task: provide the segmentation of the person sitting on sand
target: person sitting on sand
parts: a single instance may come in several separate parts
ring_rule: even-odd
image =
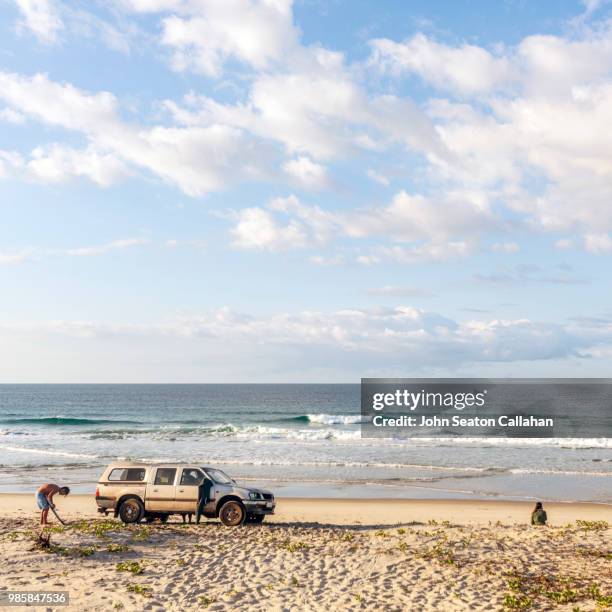
[[[37,490],[35,495],[38,506],[41,511],[41,515],[40,524],[43,526],[48,524],[47,518],[48,516],[49,508],[55,508],[53,501],[53,496],[58,493],[63,496],[68,495],[70,491],[69,487],[65,486],[61,487],[55,484],[48,483],[40,486]]]
[[[542,502],[537,502],[531,516],[531,525],[547,525],[547,514],[543,507]]]

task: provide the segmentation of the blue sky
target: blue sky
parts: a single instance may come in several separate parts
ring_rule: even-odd
[[[58,0],[6,0],[0,4],[0,262],[0,382],[225,382],[356,381],[363,376],[608,376],[612,362],[612,315],[609,266],[612,246],[612,5],[604,1],[538,3],[525,1],[479,2],[272,0],[120,0],[88,4]]]

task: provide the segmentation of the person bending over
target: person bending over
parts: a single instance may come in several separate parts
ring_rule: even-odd
[[[40,486],[36,492],[36,500],[41,513],[40,524],[44,526],[48,524],[47,518],[48,516],[49,508],[55,508],[53,501],[53,496],[58,493],[63,496],[68,495],[70,491],[69,487],[65,486],[61,487],[55,484],[48,483]]]
[[[542,502],[537,502],[531,516],[531,525],[547,525],[547,514],[543,507]]]

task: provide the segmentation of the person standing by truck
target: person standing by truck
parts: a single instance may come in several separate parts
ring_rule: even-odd
[[[48,524],[47,518],[48,516],[49,508],[55,508],[53,501],[53,496],[58,493],[63,496],[68,495],[70,491],[69,487],[65,486],[61,487],[55,484],[47,483],[40,486],[37,490],[35,495],[36,501],[41,512],[41,516],[40,523],[42,527]]]
[[[209,502],[210,491],[212,487],[212,481],[208,478],[205,477],[201,484],[199,485],[198,490],[198,504],[196,514],[196,524],[200,524],[200,519],[204,511],[204,506]]]

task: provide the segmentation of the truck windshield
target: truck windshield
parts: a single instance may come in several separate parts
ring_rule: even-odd
[[[226,474],[220,470],[214,469],[205,469],[206,472],[212,480],[220,484],[230,484],[235,481]]]

